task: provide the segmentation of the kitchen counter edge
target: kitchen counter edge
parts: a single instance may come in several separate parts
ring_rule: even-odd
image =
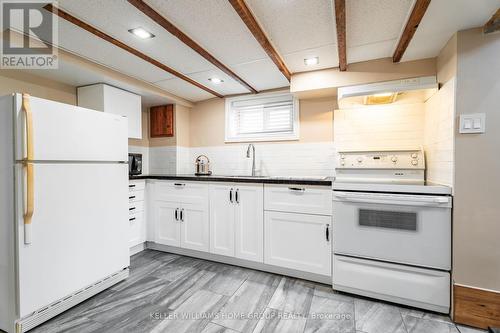
[[[314,179],[288,178],[258,177],[254,178],[248,177],[236,177],[214,176],[177,175],[142,175],[138,176],[129,176],[129,180],[142,180],[146,179],[157,180],[175,180],[194,181],[217,182],[228,182],[247,183],[278,184],[301,185],[331,186],[332,184],[333,177],[329,177],[324,179]]]

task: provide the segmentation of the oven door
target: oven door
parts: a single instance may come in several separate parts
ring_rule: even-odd
[[[386,261],[447,270],[451,269],[451,197],[443,196],[416,195],[334,191],[333,201],[333,221],[334,253],[338,254]]]

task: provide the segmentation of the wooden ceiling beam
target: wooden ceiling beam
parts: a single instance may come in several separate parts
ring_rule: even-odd
[[[337,36],[338,54],[339,63],[339,67],[340,71],[347,71],[346,42],[346,13],[345,0],[335,0],[335,15]]]
[[[182,42],[218,68],[243,86],[251,92],[256,93],[259,92],[251,86],[235,73],[217,59],[201,46],[179,29],[172,23],[156,11],[142,0],[128,0],[128,2],[163,28]]]
[[[399,41],[395,51],[393,55],[393,62],[399,62],[404,54],[420,23],[431,1],[432,0],[417,0],[413,8]]]
[[[491,33],[496,31],[500,31],[500,7],[496,12],[486,24],[484,25],[483,30],[484,34]]]
[[[245,0],[228,0],[242,20],[267,54],[275,64],[282,74],[285,76],[289,82],[291,78],[291,73],[286,66],[282,58],[275,49],[258,23],[250,10],[244,1]]]
[[[77,26],[114,45],[132,54],[169,73],[211,94],[220,98],[223,98],[224,96],[209,88],[197,82],[183,74],[158,61],[135,49],[109,35],[86,23],[66,12],[48,3],[44,8],[63,19]]]

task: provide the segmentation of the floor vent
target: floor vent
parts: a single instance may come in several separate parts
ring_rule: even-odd
[[[119,282],[129,276],[129,269],[127,268],[112,274],[61,299],[56,301],[49,305],[44,307],[21,319],[16,324],[16,332],[19,333],[26,332],[74,306],[87,299]]]

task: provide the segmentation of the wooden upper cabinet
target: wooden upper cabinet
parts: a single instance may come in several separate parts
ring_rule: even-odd
[[[150,137],[154,138],[157,137],[170,137],[174,136],[174,106],[171,104],[167,105],[157,106],[150,108]]]

